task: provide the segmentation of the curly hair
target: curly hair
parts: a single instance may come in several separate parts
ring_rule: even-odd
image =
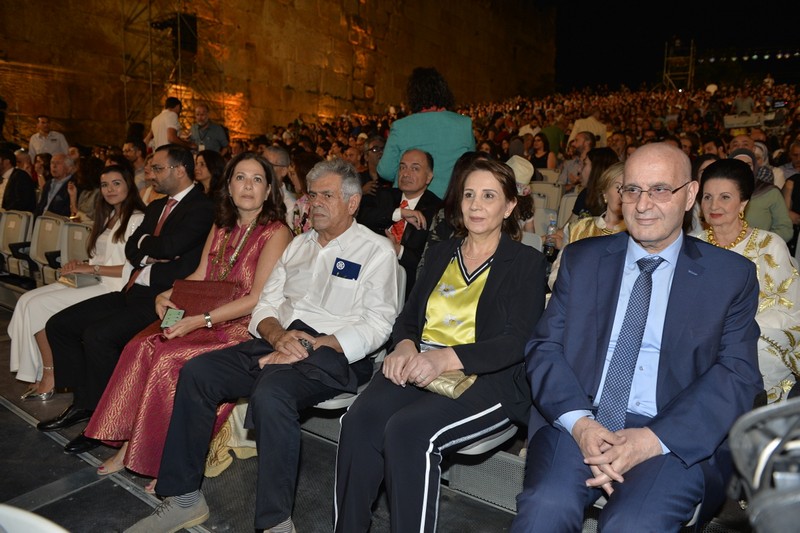
[[[444,77],[434,68],[417,67],[412,72],[407,83],[407,99],[412,113],[417,113],[425,109],[433,107],[439,108],[452,109],[455,103],[453,95]]]

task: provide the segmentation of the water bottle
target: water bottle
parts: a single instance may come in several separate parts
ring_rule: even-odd
[[[543,245],[543,250],[542,250],[548,261],[554,261],[556,256],[557,251],[555,245],[554,240],[552,236],[557,230],[557,221],[551,218],[548,225]]]

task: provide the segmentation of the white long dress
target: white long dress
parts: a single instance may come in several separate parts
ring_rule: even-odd
[[[144,215],[138,212],[131,215],[123,242],[112,242],[112,237],[119,227],[119,221],[110,229],[106,229],[97,239],[94,256],[89,260],[90,264],[104,266],[126,265],[122,278],[102,276],[100,284],[79,288],[71,288],[59,283],[53,283],[29,291],[23,294],[17,302],[7,330],[11,339],[10,352],[10,371],[15,373],[18,380],[26,382],[37,382],[41,380],[43,369],[41,354],[33,335],[45,328],[47,320],[56,313],[72,305],[93,297],[122,289],[131,270],[127,264],[124,250],[127,239],[142,222]]]
[[[785,241],[775,233],[753,227],[751,235],[731,250],[751,260],[756,266],[760,289],[758,310],[755,317],[761,331],[758,343],[758,361],[769,403],[784,400],[795,382],[800,358],[800,277],[791,260]],[[709,235],[704,231],[695,235],[707,241]]]

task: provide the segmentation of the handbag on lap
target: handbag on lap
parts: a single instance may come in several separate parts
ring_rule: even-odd
[[[236,282],[230,281],[190,280],[179,279],[174,282],[173,289],[170,299],[178,308],[185,311],[187,315],[196,315],[206,313],[234,300]]]

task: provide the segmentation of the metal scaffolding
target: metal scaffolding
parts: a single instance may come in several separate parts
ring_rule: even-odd
[[[662,82],[663,86],[669,89],[678,90],[678,89],[691,90],[693,85],[695,70],[695,46],[692,39],[688,46],[684,45],[680,39],[676,38],[665,44],[665,51],[664,66]]]
[[[214,0],[193,1],[179,0],[120,0],[122,23],[122,55],[124,67],[122,77],[126,123],[128,127],[137,122],[147,125],[152,117],[159,113],[167,96],[174,96],[181,99],[185,109],[192,109],[194,103],[209,103],[222,116],[225,110],[225,79],[224,72],[212,46],[199,46],[202,37],[204,43],[219,42],[221,2]],[[183,116],[187,128],[190,121]]]

